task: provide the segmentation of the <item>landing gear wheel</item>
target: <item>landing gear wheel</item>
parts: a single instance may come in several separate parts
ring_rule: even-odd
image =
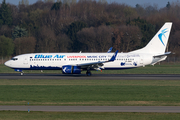
[[[23,76],[23,72],[22,71],[20,75]]]
[[[91,76],[92,75],[90,71],[87,71],[86,74],[87,76]]]

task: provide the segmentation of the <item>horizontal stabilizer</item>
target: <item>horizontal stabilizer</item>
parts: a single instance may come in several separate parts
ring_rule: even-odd
[[[165,53],[160,55],[152,56],[155,58],[159,57],[163,57],[171,54],[171,52],[167,52]]]

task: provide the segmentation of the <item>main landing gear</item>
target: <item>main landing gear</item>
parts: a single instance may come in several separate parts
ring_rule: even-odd
[[[89,69],[86,73],[87,76],[91,76],[92,75]]]

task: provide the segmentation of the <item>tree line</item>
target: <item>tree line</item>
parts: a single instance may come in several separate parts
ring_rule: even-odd
[[[0,56],[13,56],[25,53],[47,52],[80,52],[78,51],[87,52],[106,52],[112,46],[114,50],[118,50],[121,52],[128,52],[145,46],[149,41],[162,26],[165,22],[172,21],[173,25],[168,46],[168,51],[174,52],[179,56],[180,44],[179,40],[180,36],[180,3],[178,2],[167,3],[167,5],[159,9],[157,5],[141,5],[137,4],[134,8],[125,4],[119,4],[115,2],[109,4],[104,0],[94,1],[96,0],[79,0],[78,2],[75,0],[39,0],[30,6],[28,0],[21,0],[18,6],[11,4],[7,4],[5,0],[3,0],[0,6]]]

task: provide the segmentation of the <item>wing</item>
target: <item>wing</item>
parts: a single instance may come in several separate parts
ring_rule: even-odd
[[[90,67],[91,68],[95,68],[95,69],[103,66],[104,64],[102,63],[113,62],[115,60],[118,52],[118,50],[112,55],[114,56],[110,57],[112,58],[107,61],[102,61],[94,62],[84,63],[80,64],[82,63],[74,65],[77,66],[81,66],[82,68],[86,68]]]

